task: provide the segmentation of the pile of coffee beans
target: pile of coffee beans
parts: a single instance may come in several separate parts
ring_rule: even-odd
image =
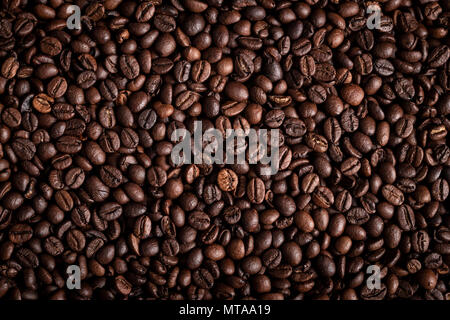
[[[449,202],[450,157],[449,140],[450,121],[449,0],[422,0],[279,0],[0,0],[0,299],[263,299],[427,299],[450,300],[450,227]],[[266,176],[263,163],[225,164],[175,164],[170,156],[175,145],[170,136],[177,128],[192,131],[197,120],[206,129],[278,129],[280,134],[279,172]]]

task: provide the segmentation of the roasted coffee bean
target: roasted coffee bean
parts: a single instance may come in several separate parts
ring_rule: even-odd
[[[330,189],[326,187],[320,186],[313,192],[312,199],[315,204],[320,207],[325,208],[329,208],[334,202],[334,196]]]
[[[51,98],[59,98],[63,96],[66,93],[67,89],[67,80],[62,77],[58,76],[56,77],[55,77],[51,80],[50,81],[47,86],[47,92]]]
[[[59,54],[61,52],[62,48],[62,44],[57,38],[53,37],[44,37],[40,42],[40,48],[43,53],[51,56],[55,56]]]
[[[9,239],[12,243],[19,244],[25,243],[31,239],[33,235],[33,230],[29,225],[23,224],[17,224],[13,226],[12,226],[8,233],[9,237]]]
[[[83,250],[86,244],[86,242],[85,235],[80,231],[76,229],[73,229],[68,231],[66,237],[67,245],[73,250],[77,252],[79,252]]]
[[[85,205],[81,205],[74,208],[71,213],[71,219],[74,224],[81,228],[86,227],[89,223],[91,219],[91,213],[87,206]]]
[[[261,179],[257,178],[252,178],[249,182],[247,186],[247,195],[250,202],[258,204],[263,202],[264,201],[265,193],[265,187],[264,183]]]
[[[64,251],[64,246],[62,242],[57,238],[53,236],[49,236],[51,237],[46,238],[44,242],[44,248],[46,252],[52,256],[57,256],[61,255]]]
[[[121,184],[123,180],[123,176],[119,169],[115,168],[115,167],[107,165],[100,167],[100,176],[103,182],[108,186],[112,188],[116,188],[117,187]]]
[[[63,136],[57,140],[56,143],[56,147],[58,151],[70,154],[75,154],[79,152],[82,148],[82,140],[81,142],[78,138],[71,136]]]
[[[133,233],[140,239],[145,239],[149,237],[151,232],[152,226],[152,224],[150,218],[146,216],[141,216],[136,219],[134,226]]]
[[[85,179],[85,175],[84,171],[80,168],[72,168],[66,173],[65,178],[65,184],[71,188],[74,189],[80,188]]]
[[[236,173],[231,170],[227,169],[222,169],[218,174],[217,178],[217,182],[219,187],[222,191],[232,191],[236,189],[237,188],[238,180]]]
[[[13,128],[17,127],[21,124],[22,120],[22,118],[21,114],[19,110],[14,108],[8,108],[3,111],[2,116],[2,120],[8,127]]]
[[[134,79],[138,76],[140,71],[139,64],[135,57],[130,55],[123,55],[119,58],[119,62],[120,68],[125,77],[129,79]]]
[[[16,138],[12,143],[11,145],[14,152],[15,152],[16,156],[23,160],[31,160],[34,156],[36,152],[36,146],[29,140],[22,138]]]
[[[121,216],[123,211],[122,207],[117,203],[109,202],[111,203],[106,203],[99,208],[98,213],[99,217],[107,221],[110,221],[115,220]]]
[[[341,163],[341,172],[345,175],[353,175],[357,173],[360,169],[361,168],[361,164],[357,157],[351,157],[349,158],[348,158]]]
[[[188,220],[189,224],[195,229],[200,230],[202,231],[207,229],[208,228],[210,224],[210,220],[209,216],[205,213],[200,211],[195,211],[189,214]]]
[[[297,118],[288,118],[290,119],[286,119],[283,123],[283,127],[285,132],[288,136],[295,137],[299,137],[303,136],[306,132],[306,128],[305,123],[301,120]]]
[[[404,204],[397,208],[397,218],[400,228],[405,231],[411,231],[415,229],[415,223],[416,225],[414,212],[410,206],[406,204]]]
[[[400,190],[396,187],[392,185],[386,185],[382,187],[382,194],[385,199],[390,203],[396,206],[397,206],[401,205],[404,201],[404,195],[401,190]]]
[[[19,68],[19,63],[16,58],[12,57],[8,57],[3,63],[1,67],[1,73],[3,77],[7,79],[11,79],[15,77]]]
[[[361,225],[369,221],[370,217],[369,213],[365,210],[362,208],[354,208],[350,210],[349,210],[346,216],[348,223],[352,224]]]
[[[48,113],[52,111],[52,105],[54,101],[55,100],[51,97],[43,93],[40,93],[33,98],[32,104],[35,109],[39,112],[44,113]]]

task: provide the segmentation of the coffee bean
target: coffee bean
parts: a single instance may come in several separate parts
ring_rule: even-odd
[[[108,186],[112,188],[116,188],[117,187],[121,184],[123,180],[123,176],[121,172],[117,168],[107,165],[101,167],[100,172],[100,176],[103,182]]]
[[[368,212],[362,208],[354,208],[350,210],[349,210],[346,217],[348,222],[351,224],[361,225],[369,221],[370,217]]]
[[[332,117],[333,118],[328,118],[325,120],[324,127],[324,134],[327,139],[328,140],[333,143],[337,143],[340,139],[342,135],[342,129],[339,123],[339,122],[336,118]]]
[[[115,220],[121,216],[123,211],[122,207],[117,203],[109,202],[110,203],[106,203],[99,208],[98,215],[103,219],[107,221],[110,221]]]
[[[226,222],[231,225],[238,223],[241,218],[241,212],[239,208],[235,206],[233,206],[224,210],[223,215],[225,222]]]
[[[219,187],[222,191],[233,191],[237,188],[238,180],[236,173],[231,170],[227,169],[222,169],[218,174],[217,178],[217,182]]]
[[[130,55],[122,55],[119,60],[119,62],[120,68],[125,77],[129,79],[134,79],[138,76],[140,71],[139,64],[135,57]]]
[[[330,189],[326,188],[328,187],[318,186],[320,187],[317,187],[313,194],[312,199],[315,204],[320,207],[325,208],[329,208],[334,202],[334,196]]]
[[[254,71],[254,64],[250,56],[246,54],[238,54],[234,59],[234,64],[235,72],[239,78],[244,80],[249,78]],[[268,67],[267,68],[267,72],[270,73],[270,71]]]
[[[90,221],[91,217],[91,213],[86,205],[82,205],[74,208],[71,213],[71,219],[74,224],[82,228],[87,226]]]
[[[86,242],[84,234],[80,231],[76,229],[71,229],[73,230],[69,230],[66,236],[66,240],[69,247],[73,250],[77,252],[79,252],[83,250],[85,246]]]
[[[312,56],[307,55],[300,57],[299,65],[301,73],[305,76],[314,76],[314,75],[316,72],[316,65],[314,60]]]
[[[425,253],[428,249],[430,240],[427,232],[423,230],[421,230],[413,233],[411,239],[411,243],[414,251],[421,253]]]
[[[199,60],[192,65],[191,72],[191,76],[193,81],[198,82],[204,82],[209,78],[211,71],[211,66],[208,61],[203,60]]]
[[[105,79],[107,80],[101,82],[99,88],[102,97],[109,101],[114,101],[118,96],[118,89],[116,85],[112,80],[108,79]]]
[[[326,101],[327,97],[327,95],[326,91],[324,87],[320,85],[312,85],[308,90],[308,96],[311,100],[313,103],[320,104]]]
[[[200,230],[205,230],[209,227],[210,223],[210,219],[206,214],[206,213],[199,211],[195,211],[189,214],[188,220],[189,224],[195,229]]]
[[[322,136],[316,133],[308,133],[306,136],[306,141],[307,145],[315,151],[318,152],[325,152],[328,148],[328,143],[326,139]]]
[[[79,152],[80,151],[82,147],[82,143],[78,138],[71,136],[62,136],[62,137],[58,139],[56,143],[56,147],[58,151],[70,154],[74,154]]]
[[[355,106],[359,105],[362,101],[364,97],[364,92],[361,87],[358,86],[353,84],[345,84],[341,90],[341,93],[343,100],[350,104],[350,105]]]
[[[332,64],[328,63],[321,63],[316,65],[315,71],[313,76],[317,81],[321,81],[328,82],[334,80],[336,76],[336,71]]]
[[[59,190],[55,192],[54,198],[56,203],[59,207],[62,210],[66,212],[72,210],[73,206],[73,200],[70,194],[65,190]]]
[[[285,131],[286,134],[292,137],[299,137],[303,136],[306,132],[306,128],[305,123],[301,120],[297,118],[287,118],[283,123],[283,127]]]
[[[396,187],[392,185],[386,185],[382,187],[382,194],[385,199],[390,203],[396,206],[397,206],[401,205],[404,201],[404,194]]]
[[[1,67],[1,74],[4,78],[9,79],[11,79],[15,77],[19,68],[19,62],[13,57],[8,57],[3,63]]]
[[[22,244],[28,241],[32,238],[33,234],[33,230],[29,225],[23,224],[17,224],[13,226],[12,226],[9,231],[9,240],[13,243],[18,244]]]
[[[315,189],[319,186],[320,180],[318,175],[314,173],[309,173],[311,174],[308,174],[302,179],[301,188],[304,193],[313,193]]]
[[[194,283],[200,287],[200,288],[207,289],[212,288],[213,284],[214,284],[214,280],[210,272],[204,268],[200,268],[200,269],[195,270],[192,276],[193,278]]]
[[[44,247],[46,251],[47,252],[52,256],[57,256],[61,255],[64,251],[64,247],[63,243],[57,238],[52,236],[47,238],[46,238],[44,242]]]
[[[345,175],[353,175],[357,173],[360,169],[361,168],[361,164],[359,160],[355,157],[352,157],[348,158],[341,163],[341,172]]]
[[[257,178],[252,178],[249,182],[247,186],[247,195],[250,201],[250,202],[258,204],[258,203],[262,203],[264,201],[265,193],[265,188],[264,183],[261,179]]]
[[[60,53],[62,49],[62,45],[60,41],[57,38],[53,37],[45,37],[41,40],[40,44],[40,48],[43,53],[51,56],[55,56],[59,54]]]
[[[443,65],[449,58],[450,56],[450,52],[449,47],[445,45],[441,45],[433,49],[430,54],[428,58],[428,62],[430,63],[430,67],[439,67]]]
[[[365,285],[361,291],[361,295],[362,299],[367,300],[383,300],[386,295],[387,291],[386,286],[383,284],[382,284],[379,289],[375,288],[374,289],[370,289],[366,286]]]
[[[36,147],[30,140],[22,138],[17,138],[12,142],[11,146],[13,150],[17,156],[18,157],[23,160],[31,160],[34,156],[36,152]]]
[[[67,82],[65,78],[61,77],[55,77],[48,83],[47,87],[47,91],[49,95],[53,98],[59,98],[63,96],[66,93],[67,89]]]
[[[438,201],[443,201],[448,198],[449,192],[449,187],[448,183],[445,179],[439,178],[433,183],[431,191],[434,199]]]
[[[2,113],[1,118],[2,120],[8,127],[13,128],[17,127],[21,124],[22,120],[22,116],[19,110],[18,110],[14,108],[6,108]]]
[[[151,232],[152,226],[152,224],[150,218],[146,216],[141,216],[136,219],[134,226],[134,230],[133,231],[136,236],[140,239],[145,239],[149,237]]]
[[[121,276],[117,276],[115,279],[115,287],[119,293],[125,296],[129,295],[131,293],[132,289],[132,285],[125,277]]]
[[[150,20],[153,16],[155,12],[155,7],[152,2],[147,1],[139,4],[139,5],[136,9],[136,20],[139,22],[146,22]]]
[[[42,93],[35,96],[32,103],[34,108],[38,111],[42,113],[48,113],[52,111],[52,105],[54,101],[55,100],[51,97],[45,94]]]
[[[412,209],[409,205],[404,204],[397,208],[397,218],[400,228],[405,231],[410,231],[415,229],[415,218],[414,213]]]

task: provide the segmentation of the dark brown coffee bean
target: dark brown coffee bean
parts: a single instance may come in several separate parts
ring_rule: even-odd
[[[370,217],[368,212],[362,208],[354,208],[350,210],[349,210],[346,217],[348,222],[348,223],[352,224],[361,225],[369,221]]]
[[[261,179],[257,178],[252,178],[249,182],[247,186],[247,195],[250,201],[250,202],[258,204],[258,203],[262,203],[264,201],[265,193],[265,188],[264,183]]]
[[[152,226],[152,224],[150,218],[146,216],[141,216],[136,219],[134,226],[133,233],[140,239],[145,239],[149,237],[151,232]]]
[[[46,238],[44,242],[44,247],[46,251],[47,252],[52,256],[58,256],[62,254],[64,250],[64,246],[63,243],[57,238],[52,236],[47,238]]]
[[[334,196],[330,189],[326,188],[328,187],[318,186],[320,187],[317,187],[312,196],[312,199],[315,204],[320,207],[325,208],[329,208],[334,202]]]
[[[147,179],[150,185],[154,186],[155,187],[160,187],[164,185],[167,181],[167,175],[163,168],[156,166],[149,168],[147,172]]]
[[[9,79],[11,79],[15,77],[19,68],[19,62],[13,57],[8,57],[3,63],[1,67],[1,74],[4,78]]]
[[[119,60],[119,62],[120,68],[125,77],[129,79],[134,79],[139,75],[140,69],[139,64],[135,57],[130,55],[122,55]]]
[[[99,208],[98,215],[103,219],[107,221],[110,221],[118,219],[122,214],[123,210],[121,206],[117,203],[111,202],[107,203],[106,203]]]
[[[430,65],[430,67],[439,67],[443,65],[449,58],[450,56],[450,52],[449,47],[445,45],[442,45],[437,47],[429,54],[428,61]]]
[[[58,76],[59,77],[55,77],[51,80],[50,81],[47,86],[47,91],[49,95],[50,96],[54,98],[59,98],[63,96],[66,92],[68,87],[66,79],[62,77]]]
[[[200,230],[202,231],[207,229],[209,227],[210,223],[210,219],[206,213],[199,211],[194,211],[189,215],[188,220],[189,224],[195,229]]]
[[[86,244],[86,240],[84,234],[80,231],[76,229],[73,229],[68,231],[66,237],[67,245],[73,250],[77,252],[79,252],[83,250]]]
[[[9,233],[9,240],[13,243],[18,244],[22,244],[28,241],[32,238],[33,234],[33,230],[29,225],[23,224],[16,224],[10,228]]]
[[[71,213],[71,219],[74,224],[81,228],[83,228],[87,226],[91,218],[91,213],[86,205],[82,205],[74,208]]]
[[[283,123],[283,127],[285,131],[286,134],[292,137],[299,137],[303,136],[306,132],[306,128],[305,123],[301,120],[297,118],[287,118]]]
[[[150,20],[153,16],[155,12],[155,6],[150,1],[146,1],[141,3],[137,6],[135,15],[138,22],[146,22]]]
[[[43,53],[51,56],[55,56],[59,54],[60,53],[62,49],[62,45],[60,41],[57,38],[53,37],[44,37],[40,43],[40,48]]]
[[[404,204],[397,208],[397,217],[398,223],[401,229],[405,231],[411,231],[415,229],[415,217],[414,213],[412,209],[409,205]]]
[[[58,151],[70,154],[74,154],[78,153],[81,149],[82,147],[82,143],[78,138],[71,136],[62,136],[62,137],[58,139],[56,143],[56,147]]]
[[[12,148],[17,156],[18,157],[23,160],[31,160],[34,156],[36,152],[36,146],[29,140],[22,138],[17,138],[11,144]]]
[[[19,110],[14,108],[7,108],[2,112],[1,116],[2,122],[8,126],[8,127],[13,128],[17,127],[21,124],[22,120],[22,116]]]
[[[386,186],[383,186],[381,192],[382,190],[383,197],[390,203],[396,206],[397,206],[401,205],[404,201],[404,194],[396,187],[392,185],[385,185]]]

